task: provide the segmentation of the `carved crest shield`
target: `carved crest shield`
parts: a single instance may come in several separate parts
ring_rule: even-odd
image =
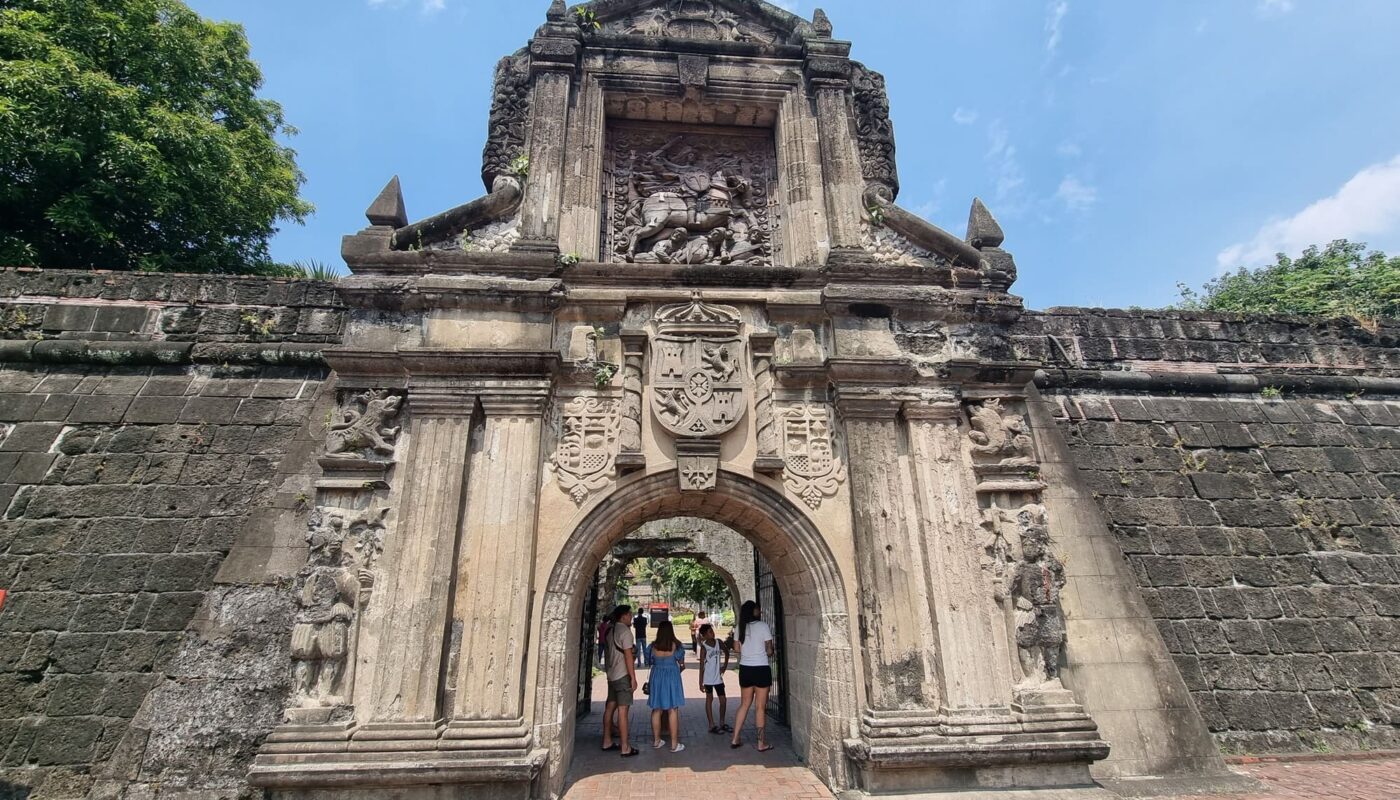
[[[825,405],[801,405],[782,411],[782,442],[785,472],[785,483],[788,489],[798,495],[814,510],[819,508],[824,498],[835,495],[847,472],[838,455],[828,409]]]
[[[658,334],[654,337],[651,364],[652,405],[657,418],[667,430],[678,436],[692,438],[717,436],[731,430],[743,416],[745,409],[744,385],[746,381],[743,343],[739,336],[740,320],[737,310],[726,306],[709,305],[697,299],[689,303],[663,307],[656,316]]]
[[[611,478],[615,461],[620,420],[618,412],[620,405],[619,400],[579,397],[568,402],[562,412],[560,440],[552,460],[560,486],[580,505],[591,491],[601,488]]]

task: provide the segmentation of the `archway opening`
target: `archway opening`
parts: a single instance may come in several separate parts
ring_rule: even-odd
[[[765,564],[772,589],[781,599],[781,612],[773,627],[781,627],[786,694],[789,698],[790,753],[836,790],[849,787],[849,769],[842,742],[855,733],[857,698],[851,687],[857,686],[845,590],[832,553],[812,521],[775,490],[746,476],[722,472],[714,492],[685,494],[678,489],[674,474],[662,473],[628,480],[593,508],[566,542],[545,589],[543,636],[537,702],[536,739],[549,753],[543,777],[550,792],[562,793],[575,749],[580,665],[594,661],[596,643],[581,636],[590,597],[599,608],[595,575],[613,547],[646,523],[679,517],[701,518],[728,527],[750,542]],[[633,742],[650,751],[650,722],[648,714],[645,737]],[[689,712],[704,721],[704,705],[698,705]],[[633,711],[634,729],[642,716]],[[638,707],[644,707],[645,698],[638,694]],[[645,755],[632,761],[656,760]],[[601,717],[594,724],[601,735]],[[753,744],[751,728],[745,740]],[[732,684],[737,695],[737,675]],[[736,698],[731,698],[731,718]]]

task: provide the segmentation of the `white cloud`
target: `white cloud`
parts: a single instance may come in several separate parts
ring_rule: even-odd
[[[1066,175],[1061,182],[1055,195],[1055,199],[1061,201],[1069,211],[1076,212],[1088,211],[1097,201],[1098,191],[1096,187],[1086,184],[1074,175]]]
[[[934,184],[930,193],[931,197],[921,202],[916,203],[909,207],[910,211],[921,218],[931,222],[935,221],[935,217],[942,208],[946,193],[947,179],[943,177]]]
[[[1077,143],[1070,141],[1065,141],[1058,146],[1056,151],[1058,155],[1064,158],[1079,158],[1082,154],[1082,148]]]
[[[431,14],[446,10],[446,0],[417,0],[417,5],[423,14]],[[395,9],[402,8],[409,4],[409,0],[368,0],[368,5],[373,8],[386,8]]]
[[[1009,133],[1001,121],[997,120],[988,125],[988,134],[990,142],[986,158],[993,174],[995,189],[993,196],[1006,215],[1011,216],[1019,212],[1022,206],[1020,195],[1025,179],[1015,146],[1010,143]]]
[[[957,125],[970,125],[976,122],[979,116],[978,112],[960,107],[953,112],[952,119]]]
[[[1049,4],[1047,21],[1045,27],[1047,34],[1046,47],[1047,53],[1054,55],[1057,51],[1062,38],[1063,28],[1063,21],[1069,10],[1069,0],[1055,0]]]
[[[1294,0],[1258,0],[1256,7],[1256,11],[1259,16],[1267,18],[1272,17],[1282,16],[1292,12],[1295,7]]]
[[[1336,193],[1313,203],[1290,217],[1272,220],[1263,226],[1250,241],[1232,244],[1217,255],[1219,269],[1228,270],[1243,266],[1258,266],[1271,262],[1276,252],[1297,253],[1311,245],[1324,245],[1333,240],[1400,234],[1400,154],[1389,161],[1368,166],[1349,179]]]

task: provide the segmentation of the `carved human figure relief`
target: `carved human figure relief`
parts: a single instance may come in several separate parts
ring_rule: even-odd
[[[388,425],[399,413],[403,398],[386,390],[370,390],[351,395],[339,411],[339,418],[328,425],[326,455],[349,458],[366,457],[372,454],[392,457],[400,428]]]
[[[617,122],[608,128],[605,164],[603,232],[604,260],[662,264],[773,264],[777,226],[771,199],[777,180],[776,152],[771,134],[738,129],[713,129],[702,132],[673,126]]]
[[[659,38],[774,44],[779,38],[778,32],[754,21],[742,18],[712,0],[670,0],[670,2],[605,23],[601,29],[607,33],[638,35]]]
[[[1005,408],[1000,400],[993,398],[972,407],[970,411],[970,422],[973,430],[969,435],[971,442],[971,450],[974,454],[999,461],[1002,465],[1034,464],[1033,442],[1024,418]]]
[[[824,499],[835,495],[846,478],[846,468],[840,456],[835,431],[827,404],[804,404],[782,410],[779,414],[782,452],[784,463],[784,481],[787,489],[800,497],[813,510],[819,509]]]
[[[739,338],[740,318],[737,310],[726,306],[711,305],[696,299],[690,303],[665,306],[656,315],[658,334],[652,339],[651,378],[653,411],[664,428],[680,437],[714,437],[731,430],[745,414],[744,386],[747,381],[743,341]]]
[[[619,441],[621,400],[590,397],[576,397],[568,402],[561,411],[559,442],[549,459],[561,488],[568,493],[575,503],[581,505],[591,493],[605,486],[613,476]]]
[[[382,551],[387,507],[378,506],[361,511],[318,507],[311,515],[307,537],[308,562],[299,575],[298,611],[293,622],[290,653],[293,664],[293,708],[335,707],[348,704],[346,673],[354,648],[353,622],[368,596],[374,562]]]
[[[1014,607],[1015,635],[1022,675],[1021,687],[1035,687],[1059,683],[1062,650],[1067,638],[1066,625],[1060,598],[1067,581],[1063,564],[1052,552],[1045,510],[1042,506],[1032,505],[1021,508],[1016,515],[1020,536],[1020,556],[1006,571],[1004,589],[998,599],[1011,601]]]

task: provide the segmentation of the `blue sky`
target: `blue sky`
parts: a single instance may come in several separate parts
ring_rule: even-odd
[[[1345,237],[1400,254],[1400,1],[1386,0],[823,0],[838,37],[853,41],[853,56],[887,75],[899,152],[902,204],[961,235],[972,196],[981,196],[1002,223],[1021,272],[1015,290],[1035,309],[1059,305],[1160,306],[1175,300],[1178,280],[1196,286],[1231,266],[1270,262],[1274,253]],[[284,228],[272,243],[278,260],[316,259],[339,265],[339,238],[364,226],[363,210],[390,176],[401,175],[410,217],[422,218],[480,195],[479,165],[494,62],[525,43],[544,16],[547,0],[188,0],[203,15],[243,23],[266,78],[264,95],[280,102],[300,134],[292,140],[308,180],[303,193],[319,210],[305,226]],[[809,17],[816,2],[779,3]]]

